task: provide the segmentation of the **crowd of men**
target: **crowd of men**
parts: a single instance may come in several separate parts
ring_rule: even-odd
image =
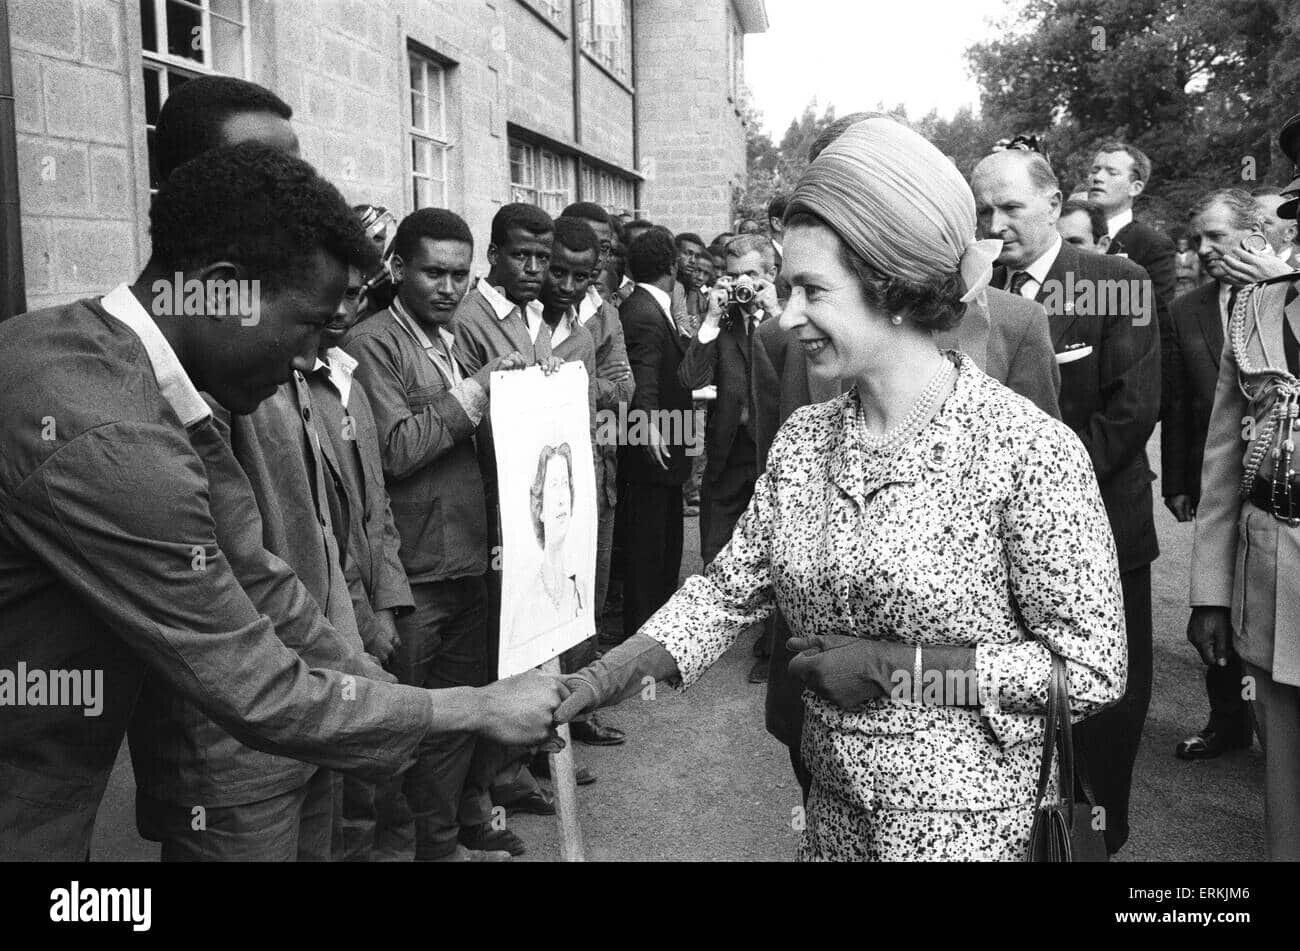
[[[0,855],[84,858],[96,810],[123,734],[129,732],[139,831],[170,860],[504,860],[527,849],[500,813],[553,813],[544,752],[564,687],[555,677],[496,678],[501,602],[498,480],[489,411],[492,373],[580,360],[588,373],[597,498],[596,636],[563,656],[569,672],[634,633],[678,588],[685,520],[698,512],[701,561],[707,566],[727,544],[781,423],[799,406],[837,396],[841,387],[809,376],[800,342],[781,327],[781,197],[765,222],[745,222],[709,241],[580,201],[554,218],[533,204],[504,204],[484,237],[449,209],[420,208],[399,222],[378,206],[348,206],[299,156],[290,107],[266,88],[216,76],[179,86],[159,115],[155,143],[164,184],[151,210],[152,258],[141,276],[102,297],[0,325],[0,361],[23,371],[6,377],[0,517],[0,667],[102,668],[111,683],[105,715],[94,720],[31,705],[0,720],[4,764],[16,779],[0,791]],[[1293,272],[1296,192],[1212,191],[1196,205],[1182,249],[1132,214],[1153,169],[1140,149],[1111,141],[1098,147],[1088,181],[1066,199],[1048,160],[1030,145],[993,150],[971,174],[981,235],[1004,241],[992,286],[940,340],[1077,432],[1091,458],[1117,543],[1129,644],[1129,682],[1122,702],[1077,726],[1076,747],[1112,853],[1128,838],[1128,796],[1152,685],[1151,563],[1158,556],[1147,442],[1162,419],[1162,495],[1180,522],[1205,512],[1202,462],[1232,455],[1234,434],[1210,431],[1229,319],[1240,288]],[[1214,523],[1234,541],[1198,536],[1189,634],[1207,663],[1208,723],[1176,748],[1182,759],[1209,758],[1252,743],[1251,698],[1268,741],[1270,846],[1280,855],[1296,847],[1296,670],[1278,668],[1271,639],[1234,651],[1242,595],[1206,553],[1235,545],[1236,518],[1220,500]],[[806,796],[810,780],[799,752],[802,706],[779,613],[757,637],[752,682],[767,682],[767,729],[786,745]],[[172,319],[149,308],[153,287],[174,277],[261,282],[259,321]],[[679,439],[651,424],[643,440],[599,438],[601,413],[678,421]],[[578,743],[619,746],[626,735],[594,715],[571,726]],[[812,158],[865,113],[841,118],[813,145]],[[1296,341],[1286,323],[1278,356],[1298,376]],[[212,318],[227,302],[208,290],[198,312]],[[475,251],[485,242],[489,271],[474,279]]]

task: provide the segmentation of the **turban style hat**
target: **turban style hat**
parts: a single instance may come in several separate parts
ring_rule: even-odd
[[[1003,242],[995,239],[975,241],[976,217],[972,191],[953,163],[925,138],[891,119],[873,118],[852,125],[809,165],[791,196],[789,209],[810,211],[828,224],[848,247],[880,274],[922,284],[961,272],[965,303],[983,295]]]

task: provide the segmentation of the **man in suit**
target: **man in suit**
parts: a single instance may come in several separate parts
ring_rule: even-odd
[[[670,295],[676,280],[677,262],[673,238],[665,229],[653,228],[640,234],[628,248],[628,265],[637,287],[619,309],[636,389],[628,413],[630,426],[619,456],[620,516],[624,523],[624,636],[631,636],[676,591],[682,548],[682,486],[690,471],[690,457],[686,456],[687,428],[695,423],[690,391],[678,380],[678,369],[687,345],[672,320]]]
[[[689,391],[712,385],[716,387],[716,397],[709,412],[705,438],[707,460],[701,495],[700,540],[702,561],[706,567],[727,543],[738,519],[748,505],[758,473],[757,432],[773,427],[780,385],[764,350],[754,345],[761,324],[779,319],[780,308],[775,291],[776,265],[774,248],[766,236],[744,235],[731,240],[725,249],[726,273],[733,284],[743,278],[754,289],[756,297],[747,304],[727,304],[727,289],[721,288],[709,297],[704,321],[694,335],[678,369],[678,380]]]
[[[1294,218],[1287,218],[1279,213],[1280,207],[1292,199],[1295,195],[1284,195],[1282,189],[1275,186],[1263,186],[1250,192],[1264,215],[1264,225],[1263,232],[1274,254],[1292,270],[1299,270],[1295,242],[1297,235],[1297,225]]]
[[[1099,206],[1084,199],[1068,199],[1063,203],[1056,227],[1063,240],[1083,250],[1104,254],[1108,250],[1110,243],[1105,215]]]
[[[1277,201],[1266,203],[1239,189],[1220,189],[1207,194],[1193,207],[1191,218],[1201,263],[1213,281],[1176,299],[1171,312],[1172,349],[1169,370],[1174,376],[1167,389],[1172,401],[1161,429],[1164,502],[1180,523],[1195,518],[1201,495],[1201,470],[1227,326],[1239,289],[1249,281],[1242,279],[1242,245],[1251,235],[1268,234]],[[1211,715],[1205,728],[1178,743],[1174,753],[1182,759],[1206,759],[1252,744],[1252,723],[1242,692],[1242,661],[1229,644],[1225,666],[1207,665],[1205,680]],[[1262,269],[1254,280],[1287,273],[1290,267],[1275,253],[1257,256]]]
[[[1125,696],[1113,707],[1081,723],[1075,730],[1077,750],[1104,816],[1108,851],[1117,852],[1128,836],[1128,802],[1132,771],[1150,698],[1152,671],[1150,564],[1159,553],[1152,514],[1151,474],[1144,449],[1156,422],[1160,400],[1160,348],[1150,279],[1142,268],[1122,258],[1080,251],[1063,241],[1055,227],[1061,204],[1059,185],[1045,157],[1033,152],[1010,150],[990,154],[977,165],[971,179],[982,237],[1002,238],[1004,245],[993,283],[1044,305],[1061,369],[1060,417],[1078,434],[1090,456],[1115,538],[1124,596],[1129,655],[1129,675]]]
[[[1088,198],[1101,207],[1107,218],[1107,232],[1111,240],[1106,253],[1127,257],[1145,269],[1154,285],[1156,309],[1162,344],[1162,366],[1169,358],[1169,309],[1177,290],[1173,243],[1166,235],[1134,218],[1133,204],[1150,181],[1153,166],[1148,156],[1133,145],[1119,141],[1109,141],[1100,145],[1095,153],[1090,173]]]

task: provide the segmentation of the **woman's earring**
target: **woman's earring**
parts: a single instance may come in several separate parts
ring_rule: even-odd
[[[890,317],[891,323],[895,326],[900,326],[903,320],[902,316],[897,314]]]

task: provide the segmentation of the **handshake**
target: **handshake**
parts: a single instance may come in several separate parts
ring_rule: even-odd
[[[529,671],[471,691],[475,705],[472,717],[474,731],[507,746],[541,746],[552,753],[563,746],[555,731],[556,727],[598,707],[615,704],[639,692],[646,678],[664,680],[677,675],[676,662],[660,643],[644,635],[636,635],[577,673],[561,676]]]

